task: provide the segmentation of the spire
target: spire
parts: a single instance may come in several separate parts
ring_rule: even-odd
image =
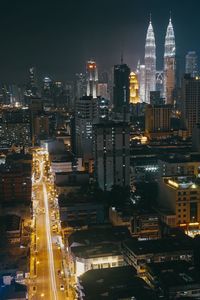
[[[171,18],[171,13],[170,11],[170,16],[168,25],[165,38],[165,50],[164,57],[174,57],[175,55],[176,48],[175,45],[175,38],[174,31]]]
[[[151,20],[151,13],[150,15],[150,19],[148,28],[146,36],[145,51],[145,102],[149,103],[150,101],[150,91],[154,91],[155,89],[155,85],[156,61],[156,50],[155,37],[153,28]]]
[[[151,17],[150,15],[150,19],[148,28],[146,36],[145,53],[145,57],[155,57],[155,39],[153,27],[151,21]]]

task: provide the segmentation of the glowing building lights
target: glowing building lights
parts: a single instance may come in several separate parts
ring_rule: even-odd
[[[150,22],[148,28],[146,37],[145,50],[145,101],[146,103],[150,103],[150,91],[155,91],[156,83],[156,48],[154,32],[152,24],[150,19]]]
[[[167,105],[168,104],[173,104],[173,93],[175,86],[175,74],[176,66],[175,57],[176,53],[175,38],[174,31],[171,19],[170,17],[166,33],[165,40],[164,64],[164,81],[163,96],[166,100]]]
[[[130,102],[131,104],[135,104],[139,103],[139,88],[138,79],[137,75],[133,72],[131,72],[130,75]]]

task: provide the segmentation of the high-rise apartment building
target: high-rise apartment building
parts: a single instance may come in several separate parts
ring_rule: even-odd
[[[98,97],[97,96],[98,77],[98,72],[96,62],[93,60],[89,60],[86,65],[86,72],[87,90],[87,96],[92,96],[94,98]]]
[[[166,33],[165,40],[164,64],[164,87],[163,96],[165,99],[165,103],[168,104],[173,104],[174,100],[174,99],[173,95],[176,84],[176,62],[175,57],[176,53],[175,38],[173,26],[170,18]]]
[[[198,76],[198,59],[197,55],[195,51],[189,51],[186,56],[185,67],[185,72],[186,74],[190,74],[193,78],[194,77]]]
[[[200,123],[200,79],[197,77],[194,78],[187,74],[184,77],[182,85],[182,104],[183,102],[182,112],[184,123],[188,131],[189,136],[193,135],[192,134],[193,128],[197,125],[195,124]]]
[[[3,111],[0,120],[0,148],[8,148],[15,144],[15,145],[26,146],[30,146],[31,144],[31,138],[32,134],[31,127],[31,115],[29,110],[27,109],[17,109],[15,110],[7,110]]]
[[[150,22],[148,28],[146,37],[145,50],[145,101],[146,103],[150,103],[150,93],[151,91],[155,91],[156,85],[156,48],[154,32],[152,24],[150,19]]]
[[[125,63],[124,65],[123,60],[120,65],[115,65],[114,68],[114,80],[113,99],[114,109],[116,112],[120,112],[120,113],[124,111],[124,109],[127,109],[129,105],[130,95],[130,78],[129,80],[130,74],[130,69]]]
[[[124,187],[130,185],[130,156],[129,127],[127,123],[123,122],[106,121],[94,125],[94,147],[95,169],[96,178],[100,188],[103,190],[110,190],[113,185],[119,185]]]

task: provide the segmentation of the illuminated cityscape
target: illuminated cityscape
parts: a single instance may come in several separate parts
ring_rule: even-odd
[[[17,4],[6,1],[1,5],[0,31],[1,37],[0,60],[0,282],[0,300],[178,300],[200,299],[200,93],[198,29],[200,25],[199,8],[196,0],[170,1],[150,0],[132,1],[124,0],[120,5],[114,0],[96,2],[92,1],[41,1],[39,6],[33,1],[20,0]]]

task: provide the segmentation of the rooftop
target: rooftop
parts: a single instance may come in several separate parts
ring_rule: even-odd
[[[80,283],[83,289],[82,291],[85,295],[85,299],[90,300],[98,300],[103,299],[107,300],[126,299],[134,299],[134,297],[138,300],[155,300],[156,298],[151,290],[141,278],[137,277],[134,268],[130,266],[125,266],[121,267],[109,268],[104,269],[90,270],[85,273],[79,277]]]
[[[200,284],[200,272],[193,266],[189,263],[185,261],[169,261],[171,262],[156,263],[152,263],[147,265],[148,270],[150,274],[156,277],[156,281],[158,280],[159,283],[163,286],[168,287],[166,288],[177,286],[185,286],[198,283]]]
[[[76,257],[88,259],[91,258],[104,257],[111,256],[115,256],[122,255],[121,251],[120,250],[119,245],[111,243],[106,243],[104,244],[93,245],[83,246],[79,246],[71,248],[72,254]]]
[[[157,254],[159,253],[163,253],[181,251],[187,251],[192,250],[192,239],[188,237],[185,236],[181,238],[175,238],[177,237],[171,238],[172,237],[153,240],[138,241],[135,239],[130,239],[124,242],[124,246],[128,248],[137,255],[143,255],[151,253]]]
[[[195,190],[200,187],[200,182],[199,178],[194,178],[186,176],[181,176],[177,177],[163,177],[165,183],[171,187],[177,189],[190,189]]]
[[[108,242],[117,243],[122,241],[130,237],[130,233],[126,226],[120,226],[116,227],[93,227],[86,230],[83,230],[77,231],[71,234],[68,239],[70,247],[73,243],[83,245],[92,245],[100,243],[104,243]]]

